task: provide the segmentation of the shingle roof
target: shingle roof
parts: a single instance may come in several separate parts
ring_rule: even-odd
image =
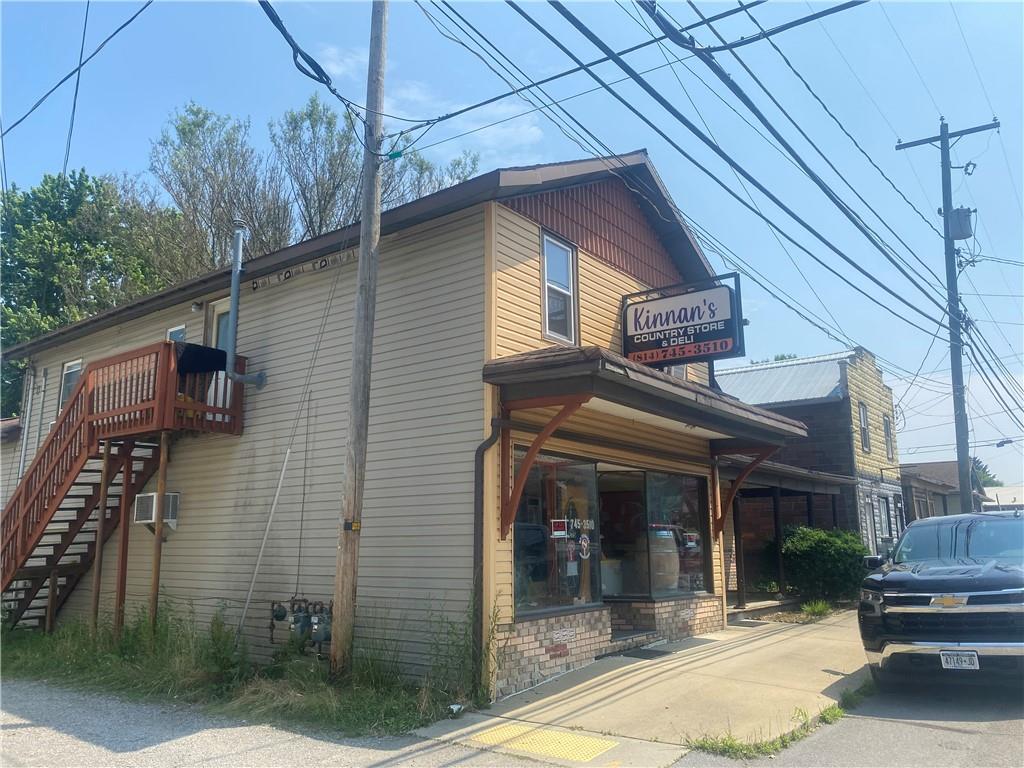
[[[856,357],[860,351],[856,348],[835,353],[715,371],[716,381],[725,392],[745,402],[766,406],[812,401],[841,400],[845,395],[840,362]]]

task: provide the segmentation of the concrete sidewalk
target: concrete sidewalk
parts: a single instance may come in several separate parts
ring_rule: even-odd
[[[669,765],[683,755],[689,738],[730,733],[742,739],[766,739],[794,729],[798,711],[813,716],[839,699],[843,690],[859,686],[866,678],[865,657],[857,634],[855,612],[843,612],[811,626],[752,622],[707,635],[599,660],[585,668],[498,703],[492,710],[457,721],[439,723],[417,732],[423,736],[566,765]]]

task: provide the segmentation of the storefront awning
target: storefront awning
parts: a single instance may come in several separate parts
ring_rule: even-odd
[[[558,346],[496,359],[484,364],[483,381],[501,387],[501,402],[538,403],[545,398],[589,397],[591,406],[611,410],[616,406],[700,430],[711,442],[712,453],[717,455],[732,454],[780,446],[791,440],[806,437],[807,429],[803,423],[745,403],[718,391],[635,363],[600,347],[564,347]]]
[[[503,413],[546,407],[560,408],[534,438],[512,483],[503,481],[502,487],[512,491],[502,498],[501,535],[505,539],[515,517],[527,473],[546,440],[583,407],[652,423],[708,440],[712,457],[753,452],[757,455],[738,476],[730,490],[730,500],[749,473],[789,440],[806,437],[807,429],[801,422],[752,406],[713,389],[651,369],[596,346],[579,348],[557,346],[493,360],[484,365],[483,380],[500,388]],[[714,525],[716,536],[723,522],[719,514]]]

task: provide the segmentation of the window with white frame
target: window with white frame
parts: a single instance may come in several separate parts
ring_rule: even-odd
[[[870,453],[870,438],[868,416],[868,406],[863,402],[859,402],[859,426],[861,447],[864,453]]]
[[[182,325],[167,329],[166,334],[166,340],[176,342],[186,342],[186,327],[183,323]]]
[[[82,372],[82,359],[65,362],[62,368],[58,407],[58,414],[75,388]]]
[[[577,343],[576,320],[576,295],[575,254],[571,247],[545,234],[543,238],[543,272],[544,288],[543,303],[545,336],[573,344]]]

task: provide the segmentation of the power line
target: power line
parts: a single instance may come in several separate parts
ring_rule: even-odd
[[[86,0],[86,4],[81,39],[79,61],[75,77],[75,85],[70,118],[67,140],[62,171],[62,176],[66,176],[70,153],[75,120],[79,90],[85,43],[88,24],[90,5],[90,0]]]
[[[996,114],[985,84],[985,81],[980,72],[953,2],[948,2],[966,51],[986,102],[992,115]],[[1007,152],[1001,133],[997,132],[1004,161],[1014,195],[1017,201],[1018,208],[1021,208],[1021,197],[1012,171]]]
[[[428,124],[435,124],[455,118],[474,110],[528,90],[583,71],[587,68],[609,61],[609,57],[605,56],[584,64],[579,65],[539,80],[534,80],[518,87],[467,106],[452,111],[407,129],[403,132],[413,131]],[[768,0],[754,0],[746,4],[740,3],[739,7],[727,10],[709,17],[709,21],[717,21],[763,4]],[[666,39],[664,35],[656,39],[648,40],[618,51],[618,55],[624,56],[655,44]],[[705,22],[698,22],[683,28],[685,32],[703,26]]]
[[[105,45],[130,24],[155,1],[147,0],[144,4],[130,17],[105,38],[89,56],[77,67],[67,74],[37,100],[29,110],[2,132],[3,137],[8,134],[29,116],[43,103],[64,83],[77,73],[103,49]]]
[[[802,227],[864,276],[898,301],[933,323],[937,321],[852,259],[767,189],[689,120],[627,63],[619,57],[597,36],[559,2],[552,2],[553,7],[596,46],[612,58],[615,63],[676,119],[725,162],[740,172],[743,177]],[[731,196],[756,215],[757,211],[691,155],[631,103],[612,88],[591,69],[587,69],[588,74],[681,154],[691,163],[719,185]],[[770,221],[765,219],[777,231],[816,261],[887,312],[926,333],[932,332],[913,322],[864,291],[840,274]],[[568,56],[578,63],[583,62],[557,38],[519,7],[514,0],[505,1]]]
[[[939,106],[932,92],[918,67],[913,57],[893,23],[886,10],[884,3],[876,3],[876,6],[880,9],[916,74],[920,82],[932,103],[937,114],[941,115],[942,111]]]
[[[638,4],[669,37],[671,41],[696,55],[746,107],[800,165],[814,183],[829,200],[880,253],[916,288],[933,304],[941,310],[943,305],[907,271],[901,258],[896,257],[892,249],[875,233],[865,223],[803,159],[767,118],[763,113],[706,49],[697,46],[695,42],[678,33],[656,9],[654,0],[639,0]],[[730,51],[747,73],[776,106],[790,121],[837,175],[845,179],[835,166],[784,108],[735,51]],[[698,16],[703,16],[692,0],[688,3]],[[724,39],[710,24],[710,28],[719,39]],[[555,2],[556,10],[565,7]],[[854,190],[855,194],[866,204],[865,200]],[[900,299],[909,304],[900,294]]]
[[[888,184],[919,217],[928,226],[941,238],[942,234],[935,225],[905,194],[886,173],[833,112],[796,68],[774,40],[769,40],[769,43],[782,59],[787,66],[800,81],[808,92],[862,155]],[[760,25],[752,13],[747,10],[747,15],[760,29]],[[922,261],[922,265],[926,267],[941,284],[941,279]]]
[[[812,293],[817,299],[837,329],[842,330],[840,323],[831,311],[821,295],[815,290],[796,260],[790,252],[774,229],[767,228]],[[678,84],[711,138],[718,143],[710,127],[683,83],[674,66],[671,66],[671,70]],[[653,32],[643,20],[642,13],[638,18],[633,16],[625,5],[617,0],[618,6],[634,21],[646,31],[653,36]],[[733,175],[752,204],[760,213],[760,208],[744,182],[737,172],[733,170]],[[659,42],[658,46],[666,61],[670,62],[668,50],[664,43]],[[748,123],[762,138],[772,146],[776,146],[754,126]],[[690,67],[683,63],[683,67],[692,74],[696,75]],[[715,96],[719,95],[705,83]],[[783,156],[792,162],[784,152]]]

